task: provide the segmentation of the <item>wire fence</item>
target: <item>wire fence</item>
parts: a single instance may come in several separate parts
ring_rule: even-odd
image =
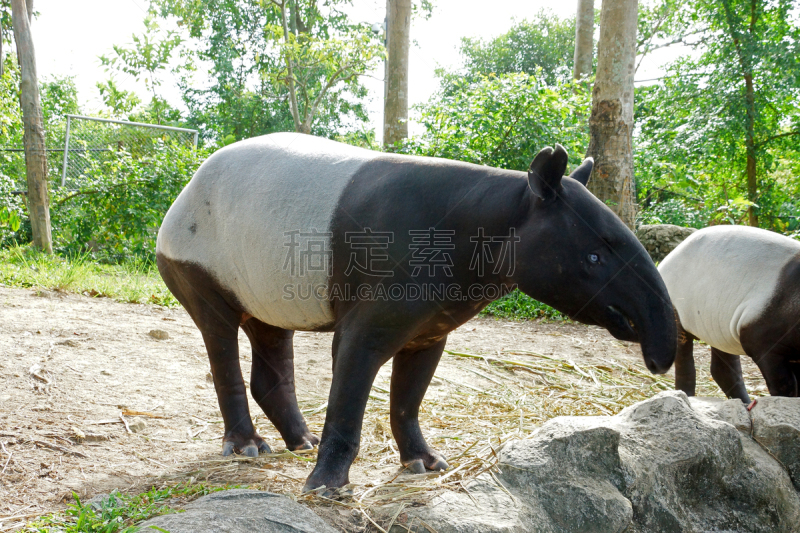
[[[63,123],[48,129],[46,141],[49,179],[53,188],[64,188],[68,190],[77,190],[88,184],[88,170],[114,162],[123,156],[138,159],[157,153],[162,153],[167,157],[181,147],[197,147],[198,130],[76,115],[66,115]],[[16,188],[20,191],[27,190],[24,149],[20,146],[0,148],[0,160],[5,174],[11,177]]]
[[[124,153],[128,154],[136,160],[152,153],[175,150],[180,145],[196,147],[198,138],[197,130],[74,115],[66,115],[66,124],[60,185],[69,189],[78,189],[85,184],[85,172],[92,166],[112,161]]]

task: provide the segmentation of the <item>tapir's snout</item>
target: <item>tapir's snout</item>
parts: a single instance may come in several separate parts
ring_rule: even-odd
[[[672,304],[662,280],[656,274],[655,283],[648,284],[633,311],[631,319],[635,325],[638,341],[641,347],[645,364],[651,373],[660,374],[667,372],[674,362],[677,350],[677,326]]]
[[[597,299],[607,301],[596,308],[591,317],[574,317],[579,320],[599,325],[605,328],[618,340],[640,343],[645,364],[649,371],[655,374],[662,374],[668,371],[675,359],[677,348],[677,328],[672,305],[665,287],[653,265],[651,273],[646,265],[643,272],[638,271],[636,276],[629,277],[621,283],[622,291],[617,287],[609,287],[605,296]],[[646,277],[642,274],[651,274]]]

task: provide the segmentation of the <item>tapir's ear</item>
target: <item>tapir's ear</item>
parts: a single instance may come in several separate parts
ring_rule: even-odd
[[[570,177],[574,179],[582,184],[586,186],[590,177],[593,168],[594,162],[593,158],[589,157],[583,161],[583,163],[570,174]]]
[[[540,198],[544,200],[548,200],[554,198],[557,192],[561,187],[561,181],[567,166],[568,156],[566,151],[560,144],[556,144],[556,148],[546,147],[539,152],[531,163],[528,174],[529,185],[533,193]]]

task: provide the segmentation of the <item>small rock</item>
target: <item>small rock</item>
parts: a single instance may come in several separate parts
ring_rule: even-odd
[[[153,338],[157,340],[165,340],[169,339],[169,335],[166,331],[159,329],[154,329],[150,331],[149,331],[148,335]]]
[[[108,376],[111,376],[112,374],[111,372],[105,369],[104,369],[100,371],[100,374]]]
[[[122,503],[119,498],[119,494],[115,491],[110,494],[99,494],[84,502],[84,506],[90,506],[97,511],[101,511],[104,509],[112,509],[118,507]]]
[[[55,344],[60,345],[62,345],[72,347],[78,347],[80,346],[80,342],[74,339],[66,339],[68,340],[61,341]]]
[[[155,526],[174,533],[217,533],[223,531],[227,533],[249,533],[255,531],[270,533],[335,533],[335,531],[310,509],[293,501],[287,497],[262,491],[235,489],[209,494],[187,505],[184,513],[163,515],[149,520],[139,525],[143,531],[148,531],[148,527]]]
[[[213,383],[213,375],[209,370],[206,374],[206,381],[209,383]]]
[[[71,429],[72,433],[72,437],[76,442],[81,443],[85,441],[86,439],[86,435],[83,431],[78,428],[72,425]]]
[[[138,433],[144,430],[147,426],[144,420],[140,419],[136,419],[128,424],[129,429],[134,433]]]

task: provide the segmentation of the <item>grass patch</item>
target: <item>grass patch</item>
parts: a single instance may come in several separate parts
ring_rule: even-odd
[[[481,311],[481,315],[486,315],[506,319],[521,320],[541,318],[555,320],[568,320],[568,318],[555,309],[526,295],[517,289],[503,297],[491,303]]]
[[[26,527],[24,531],[47,533],[131,533],[142,530],[133,524],[164,514],[180,512],[167,504],[176,505],[186,503],[206,494],[235,487],[210,487],[199,484],[184,483],[173,487],[153,488],[146,492],[135,495],[127,495],[114,491],[103,502],[83,504],[74,493],[75,503],[68,505],[66,510],[38,519]],[[146,531],[156,531],[154,528]]]
[[[179,305],[161,279],[155,265],[142,261],[131,261],[117,265],[106,265],[93,262],[86,255],[67,258],[42,253],[29,246],[15,246],[0,250],[0,286],[81,293],[90,296],[101,296],[128,303],[149,303],[170,307]]]
[[[130,261],[116,265],[100,264],[93,261],[85,255],[66,258],[42,253],[29,246],[15,246],[0,250],[0,286],[80,293],[89,296],[107,297],[124,303],[148,303],[170,307],[179,306],[178,302],[165,286],[154,264],[143,261]],[[491,303],[482,311],[481,315],[514,320],[542,319],[559,320],[569,320],[566,316],[551,307],[516,290]]]

